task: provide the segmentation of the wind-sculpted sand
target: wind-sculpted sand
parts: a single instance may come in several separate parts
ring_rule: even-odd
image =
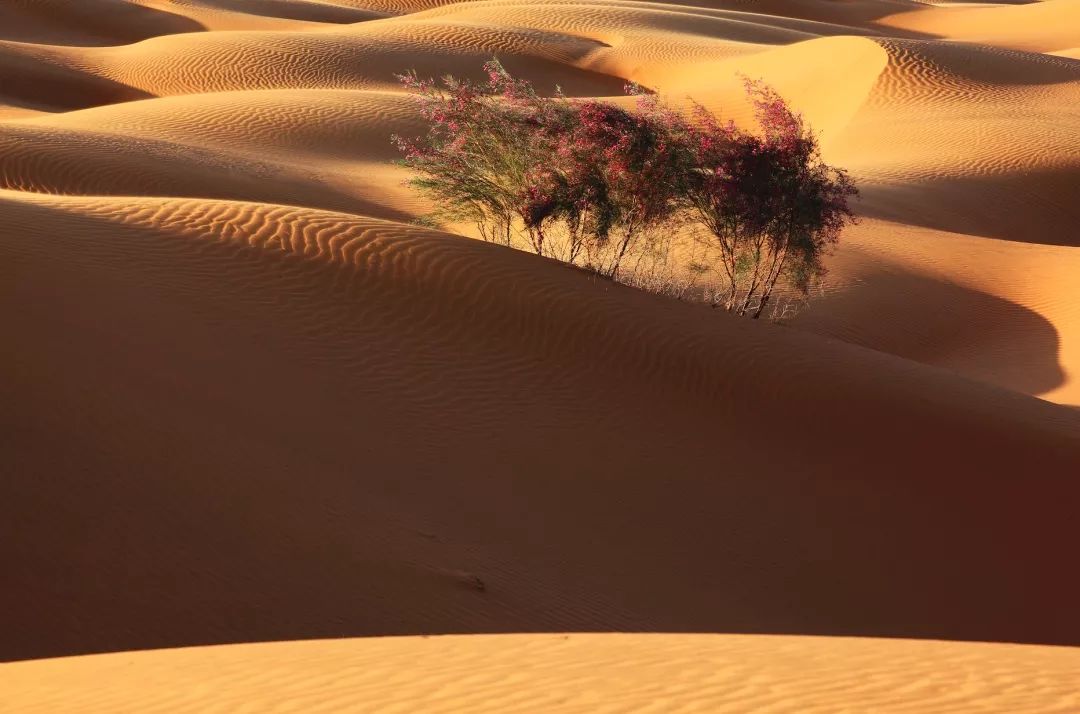
[[[692,711],[1073,711],[1080,628],[1076,506],[1080,489],[1080,4],[1073,0],[1002,6],[927,5],[899,0],[725,2],[306,0],[18,0],[0,7],[0,315],[6,327],[0,496],[0,660],[61,659],[0,665],[0,709],[19,711],[371,710],[388,711]],[[762,323],[640,292],[536,256],[416,225],[429,206],[406,186],[389,137],[423,132],[419,111],[393,77],[404,70],[474,76],[491,55],[547,93],[618,98],[628,80],[662,91],[679,108],[695,101],[747,123],[740,74],[772,83],[819,130],[827,160],[849,168],[862,190],[861,223],[844,234],[822,294],[787,325]],[[251,642],[244,645],[81,657],[71,655]],[[457,633],[447,638],[322,639]],[[872,639],[901,637],[1019,644]]]
[[[547,634],[539,635],[463,636],[273,643],[92,656],[15,664],[0,670],[7,701],[23,712],[83,711],[87,712],[233,710],[320,712],[362,711],[423,712],[614,712],[641,711],[742,713],[747,711],[798,712],[874,711],[890,713],[927,711],[1065,714],[1080,707],[1074,681],[1080,655],[1077,649],[994,644],[872,639],[719,635]]]

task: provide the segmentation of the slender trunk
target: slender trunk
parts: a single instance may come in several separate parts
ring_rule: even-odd
[[[734,310],[738,287],[737,257],[738,237],[735,228],[728,226],[726,230],[730,236],[730,242],[721,239],[722,261],[728,280],[728,293],[724,304],[725,310],[730,312]]]
[[[793,229],[789,228],[788,233],[781,248],[778,249],[778,261],[775,261],[775,271],[771,266],[767,281],[761,302],[752,317],[754,319],[758,319],[761,315],[770,299],[776,283],[783,269],[789,247],[791,234]]]
[[[786,260],[786,248],[777,267],[776,274],[772,276],[764,292],[760,303],[757,309],[752,316],[753,319],[758,319],[761,315],[770,299],[776,282],[782,269],[784,261]]]
[[[628,239],[624,239],[616,256],[614,259],[608,274],[612,279],[617,279],[621,261],[626,251],[628,243]]]
[[[754,267],[750,283],[743,301],[738,311],[738,315],[744,315],[749,308],[752,299],[758,287],[760,276],[762,261],[762,253],[764,238],[762,234],[755,237],[754,254]]]
[[[769,280],[760,305],[753,315],[753,319],[758,319],[764,310],[770,299],[776,283],[781,275],[795,229],[796,197],[792,197],[788,217],[788,223],[783,242],[778,248],[779,260],[774,271],[770,271]]]
[[[623,239],[620,244],[609,274],[612,279],[617,279],[621,261],[625,255],[629,248],[632,240],[636,231],[635,226],[628,226],[625,230]]]
[[[569,230],[571,243],[570,263],[575,264],[584,244],[585,227],[587,223],[587,218],[588,208],[583,209],[576,223],[576,227],[573,227]]]
[[[526,229],[530,244],[534,251],[538,255],[543,256],[544,237],[542,231],[537,228],[528,228]]]
[[[637,258],[633,265],[631,269],[631,276],[640,276],[642,271],[642,263],[646,256],[646,254],[642,252],[643,253],[638,253]]]
[[[582,248],[582,234],[580,228],[571,228],[569,234],[570,246],[568,263],[575,264]]]
[[[720,252],[720,261],[728,281],[727,288],[727,295],[723,302],[724,309],[730,312],[733,306],[736,287],[735,264],[733,256],[734,250],[727,240],[726,235],[729,231],[729,227],[722,218],[717,216],[717,212],[712,205],[701,201],[695,201],[694,206],[700,219],[719,244]],[[712,305],[716,307],[721,304],[718,298],[714,297]]]

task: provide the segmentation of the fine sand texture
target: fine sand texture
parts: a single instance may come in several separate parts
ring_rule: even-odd
[[[934,641],[723,635],[601,634],[545,634],[384,638],[239,645],[103,655],[0,665],[0,704],[25,714],[201,711],[519,713],[555,711],[584,714],[622,712],[794,713],[875,712],[898,714],[914,712],[1007,712],[1011,714],[1070,714],[1080,709],[1074,674],[1080,667],[1080,649]]]
[[[1065,683],[1080,644],[1080,520],[1080,0],[1001,5],[869,0],[701,0],[667,4],[621,0],[16,0],[0,3],[0,397],[0,660],[65,659],[0,666],[0,710],[229,710],[283,700],[282,710],[335,710],[369,696],[378,711],[567,709],[838,711],[846,692],[868,710],[1076,711]],[[405,186],[390,137],[424,131],[415,103],[394,81],[400,71],[474,76],[492,55],[543,91],[614,99],[629,79],[662,92],[675,107],[695,101],[748,122],[739,75],[766,79],[819,130],[826,160],[849,169],[862,191],[858,224],[843,235],[821,295],[785,325],[747,320],[628,288],[552,261],[414,223],[430,206]],[[668,635],[471,637],[465,634],[627,632]],[[427,634],[464,636],[260,644],[269,641]],[[249,645],[68,658],[79,654],[229,644]],[[1026,646],[861,638],[969,640]]]

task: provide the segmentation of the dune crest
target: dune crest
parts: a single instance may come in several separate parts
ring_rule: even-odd
[[[1080,23],[1080,3],[1075,0],[1041,0],[1043,1],[1011,5],[932,7],[898,13],[881,19],[880,24],[889,27],[917,31],[930,36],[1033,52],[1054,53],[1071,47],[1076,40]]]
[[[450,712],[506,712],[510,711],[613,712],[649,707],[671,712],[712,711],[828,712],[855,707],[880,712],[936,711],[1047,714],[1072,712],[1080,703],[1072,682],[1080,657],[1076,649],[975,643],[829,638],[704,635],[553,634],[549,635],[457,636],[278,643],[119,654],[24,663],[0,669],[7,701],[23,712],[148,710],[191,710],[206,706],[317,712],[356,710]]]

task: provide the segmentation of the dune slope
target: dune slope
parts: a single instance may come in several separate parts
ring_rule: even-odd
[[[1060,616],[1080,593],[1080,580],[1059,568],[1070,547],[1080,453],[1080,416],[1067,409],[866,350],[638,293],[532,256],[395,223],[258,204],[148,199],[47,198],[6,193],[3,265],[13,275],[3,318],[18,336],[9,355],[6,402],[24,406],[4,427],[13,474],[4,484],[5,572],[23,585],[2,595],[6,658],[199,643],[365,634],[586,629],[840,633],[1076,643],[1080,626]]]
[[[1045,714],[1073,712],[1080,704],[1073,682],[1080,660],[1077,649],[993,644],[835,638],[687,635],[570,634],[375,639],[262,644],[81,657],[0,666],[3,700],[22,712],[186,711],[206,708],[322,712],[357,711],[494,712],[620,712],[646,709],[673,712],[825,712],[854,709],[890,713],[931,711]]]

